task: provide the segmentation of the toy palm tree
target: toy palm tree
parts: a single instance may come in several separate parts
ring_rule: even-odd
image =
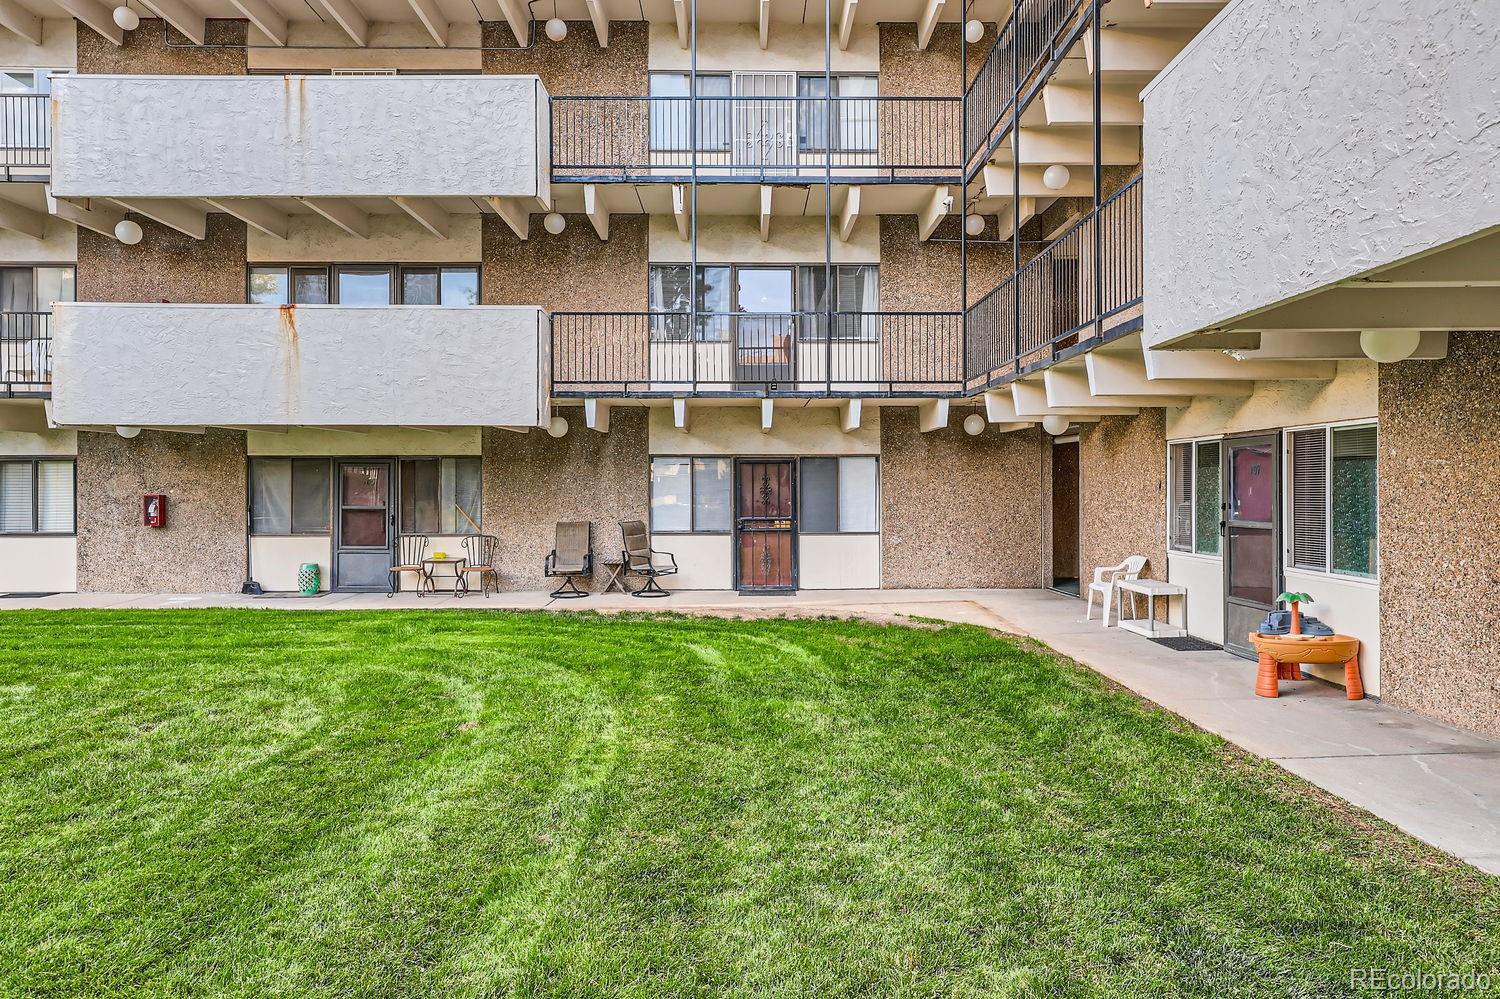
[[[1312,602],[1313,598],[1309,594],[1292,591],[1288,591],[1280,594],[1277,599],[1288,604],[1291,612],[1290,635],[1301,635],[1299,604],[1303,602]]]

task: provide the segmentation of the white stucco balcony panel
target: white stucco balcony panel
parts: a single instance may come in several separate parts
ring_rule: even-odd
[[[57,307],[53,323],[54,351],[53,418],[61,425],[228,426],[542,426],[548,368],[546,315],[538,308],[517,306],[435,307],[419,306],[381,307],[67,303]]]
[[[547,92],[536,76],[229,76],[191,77],[72,75],[54,79],[53,194],[62,197],[196,197],[549,196],[550,131]]]
[[[1500,7],[1492,3],[1412,4],[1407,0],[1236,0],[1146,88],[1144,96],[1145,342],[1158,346],[1500,226],[1500,35]]]

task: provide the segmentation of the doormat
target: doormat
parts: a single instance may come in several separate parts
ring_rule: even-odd
[[[1183,652],[1210,651],[1222,651],[1221,645],[1210,642],[1193,637],[1166,637],[1150,639],[1155,643],[1176,651]]]
[[[0,598],[28,599],[37,598],[41,598],[56,595],[56,591],[52,592],[10,592],[0,593]]]

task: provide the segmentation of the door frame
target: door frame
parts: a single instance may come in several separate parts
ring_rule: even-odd
[[[1230,605],[1263,609],[1260,604],[1233,597],[1231,593],[1233,558],[1229,534],[1230,523],[1229,514],[1233,469],[1233,447],[1263,439],[1268,443],[1272,464],[1272,519],[1269,524],[1255,521],[1238,521],[1238,526],[1271,528],[1272,572],[1271,588],[1274,594],[1281,592],[1284,585],[1284,558],[1282,550],[1283,510],[1283,457],[1284,435],[1280,429],[1270,429],[1224,436],[1221,443],[1221,515],[1220,524],[1222,575],[1222,610],[1224,622],[1223,646],[1226,652],[1243,657],[1253,658],[1253,651],[1248,649],[1243,638],[1237,639],[1231,631]],[[1274,598],[1269,608],[1275,609]]]
[[[799,553],[800,543],[798,508],[799,490],[798,477],[798,459],[794,456],[769,455],[765,456],[752,455],[734,457],[732,488],[732,530],[731,534],[733,586],[737,593],[766,595],[789,594],[797,592],[799,585]],[[791,524],[788,532],[791,537],[790,553],[791,571],[790,588],[746,588],[741,584],[740,565],[741,538],[739,505],[740,499],[740,469],[742,463],[775,463],[784,462],[790,466]]]
[[[335,457],[333,461],[333,516],[330,559],[330,590],[346,592],[385,592],[388,587],[344,587],[339,573],[340,554],[344,549],[342,542],[342,468],[346,465],[368,465],[383,464],[387,466],[387,550],[394,565],[399,509],[399,460],[392,457],[347,458]],[[380,549],[360,547],[349,549],[356,552],[375,552]]]

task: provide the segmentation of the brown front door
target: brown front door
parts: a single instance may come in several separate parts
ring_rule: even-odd
[[[793,460],[740,459],[737,464],[736,517],[737,586],[742,591],[792,591],[796,585],[795,556],[795,513]]]

